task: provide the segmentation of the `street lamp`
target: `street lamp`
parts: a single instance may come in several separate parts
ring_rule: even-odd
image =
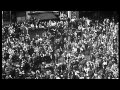
[[[3,24],[3,10],[2,12],[2,26]]]
[[[72,19],[71,18],[71,11],[68,11],[68,18]]]
[[[11,10],[10,12],[10,24],[11,22]]]

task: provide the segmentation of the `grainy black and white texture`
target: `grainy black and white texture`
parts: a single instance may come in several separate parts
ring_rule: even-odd
[[[72,22],[64,21],[55,21],[54,27],[48,24],[50,23],[45,21],[39,22],[37,29],[36,27],[29,27],[32,25],[27,22],[23,23],[25,24],[19,23],[14,23],[2,27],[2,79],[119,79],[119,27],[119,23],[112,19],[106,18],[98,20],[89,19],[84,17],[79,19]],[[46,28],[41,28],[38,26],[42,25]],[[26,33],[27,31],[28,29],[28,34]],[[87,22],[90,21],[89,23]]]

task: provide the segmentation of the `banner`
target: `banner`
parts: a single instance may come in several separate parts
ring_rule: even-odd
[[[25,17],[17,17],[17,22],[21,22],[25,21]]]
[[[79,17],[79,11],[71,11],[71,19],[78,19]]]

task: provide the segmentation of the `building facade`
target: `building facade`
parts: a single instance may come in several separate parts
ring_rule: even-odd
[[[24,22],[22,21],[28,20],[33,17],[37,18],[35,19],[43,20],[58,19],[64,19],[68,18],[72,19],[75,18],[79,18],[79,12],[77,11],[2,11],[2,24],[4,21],[4,23],[19,22]]]

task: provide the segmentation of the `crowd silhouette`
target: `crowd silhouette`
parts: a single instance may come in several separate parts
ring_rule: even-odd
[[[113,78],[115,79],[119,78],[118,71],[119,60],[118,59],[118,32],[119,28],[118,27],[119,23],[112,20],[106,18],[101,22],[99,22],[99,20],[94,21],[84,17],[74,21],[67,20],[61,21],[44,21],[34,20],[28,21],[21,23],[14,23],[2,27],[2,79],[109,79]]]

